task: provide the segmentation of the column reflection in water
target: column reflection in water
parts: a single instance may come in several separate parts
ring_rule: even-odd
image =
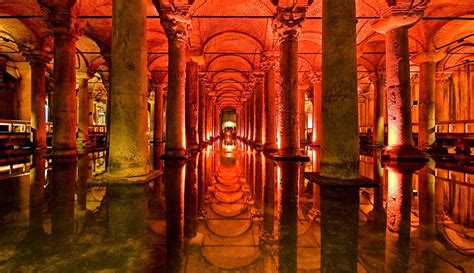
[[[278,182],[279,190],[278,201],[279,235],[279,239],[278,243],[279,247],[278,252],[278,271],[282,273],[297,271],[297,221],[298,216],[297,212],[298,208],[298,191],[300,166],[301,162],[289,161],[280,161],[278,164],[279,173]]]
[[[183,264],[184,248],[184,187],[185,183],[186,161],[184,160],[166,160],[164,167],[164,177],[166,201],[166,241],[167,263],[166,261],[167,272],[180,272],[184,266]]]
[[[75,231],[75,217],[74,208],[75,202],[74,198],[77,167],[77,157],[64,157],[62,158],[53,158],[52,161],[51,194],[51,210],[52,232],[52,238],[57,241],[67,241],[72,239]]]
[[[198,195],[197,162],[199,154],[197,152],[193,151],[191,156],[188,160],[186,164],[185,184],[184,193],[184,200],[185,204],[184,211],[185,218],[184,229],[186,239],[190,240],[196,236],[198,224],[197,220],[198,210]]]
[[[208,181],[206,178],[206,170],[207,154],[204,149],[199,153],[198,168],[198,216],[202,218],[205,214],[206,208],[205,203],[206,185],[206,181]]]
[[[383,202],[384,198],[385,181],[383,173],[384,173],[379,155],[380,151],[375,148],[374,147],[373,151],[372,163],[373,161],[373,180],[378,183],[379,186],[374,188],[373,193],[374,191],[373,200],[373,210],[369,214],[369,219],[373,224],[374,229],[377,231],[385,231],[386,225],[386,214]]]
[[[275,165],[274,161],[266,156],[264,156],[263,159],[264,167],[265,165],[263,192],[263,220],[262,229],[261,244],[272,243],[275,238],[274,230],[275,210]]]
[[[163,195],[163,176],[161,175],[154,180],[153,193],[151,197],[149,207],[150,219],[159,219],[160,215],[164,215],[164,211],[165,207],[164,205],[165,199]],[[153,169],[156,170],[163,171],[163,162],[160,158],[161,155],[164,154],[164,143],[155,143],[153,146]]]
[[[263,158],[264,156],[262,152],[256,152],[255,155],[255,172],[254,193],[254,207],[256,212],[260,217],[262,212],[263,192],[264,166],[264,162]]]
[[[45,150],[41,150],[33,153],[33,163],[30,170],[30,193],[29,216],[29,228],[31,233],[40,235],[44,233],[43,224],[43,215],[45,203],[44,191],[44,187],[46,182],[46,167]]]
[[[418,172],[419,184],[418,193],[419,191],[419,219],[420,223],[419,227],[420,237],[422,244],[422,259],[425,272],[431,272],[435,271],[435,260],[436,256],[444,252],[445,250],[444,246],[436,240],[436,217],[435,194],[436,179],[435,176],[435,163],[433,159],[430,159],[427,165]]]
[[[388,191],[387,196],[387,212],[386,235],[385,266],[385,272],[408,272],[409,258],[410,232],[411,210],[412,186],[412,175],[416,168],[413,168],[407,164],[392,162],[388,162],[386,166],[387,174]]]
[[[358,250],[358,232],[359,210],[359,188],[339,188],[335,187],[320,186],[321,204],[320,202],[321,213],[321,272],[357,272]]]

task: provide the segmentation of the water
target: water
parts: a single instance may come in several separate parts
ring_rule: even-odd
[[[380,165],[377,150],[361,152],[360,175],[381,181],[380,187],[373,189],[330,189],[318,186],[303,178],[304,171],[317,171],[318,151],[307,149],[311,161],[304,164],[293,162],[275,163],[264,155],[239,142],[223,141],[210,146],[187,161],[166,162],[152,159],[154,168],[164,171],[163,176],[143,186],[105,188],[87,186],[87,179],[105,172],[104,151],[99,151],[81,156],[76,160],[51,160],[39,154],[4,161],[0,170],[0,272],[327,272],[474,272],[474,176],[470,158],[437,157],[420,171],[414,172],[414,165]],[[152,158],[161,155],[163,147],[157,146],[150,149]]]

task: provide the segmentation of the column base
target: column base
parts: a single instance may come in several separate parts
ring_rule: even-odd
[[[276,153],[274,154],[269,155],[269,159],[270,158],[276,161],[291,161],[304,162],[308,162],[310,161],[310,157],[305,155],[281,155]]]
[[[117,177],[111,176],[106,173],[87,180],[87,185],[91,187],[96,186],[105,186],[109,187],[122,186],[139,186],[153,180],[162,175],[163,172],[158,170],[154,170],[149,173],[144,175],[132,177]]]
[[[305,172],[304,177],[310,181],[321,186],[333,188],[371,188],[378,187],[380,184],[373,180],[366,177],[361,177],[354,179],[342,179],[323,176],[320,175],[319,172]]]
[[[160,144],[166,142],[164,140],[160,139],[150,139],[150,143],[156,144]]]
[[[274,143],[265,143],[263,146],[263,147],[262,151],[267,152],[274,152],[278,151],[277,145]]]
[[[77,157],[78,151],[77,153],[77,149],[65,150],[56,150],[53,148],[52,152],[50,157],[53,158],[64,158],[73,157]]]
[[[386,146],[383,150],[382,154],[382,158],[386,160],[399,161],[419,161],[424,162],[428,161],[425,153],[412,145],[401,145],[397,146]]]
[[[318,142],[313,142],[309,144],[306,146],[315,147],[319,147],[322,145]]]

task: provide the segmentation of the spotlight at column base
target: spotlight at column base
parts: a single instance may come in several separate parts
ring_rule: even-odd
[[[399,145],[397,146],[387,146],[383,149],[382,156],[383,159],[395,161],[419,161],[424,162],[428,161],[425,153],[412,145]]]
[[[162,175],[162,171],[154,170],[147,174],[138,176],[133,176],[123,177],[113,176],[108,173],[91,178],[86,181],[89,187],[96,186],[105,186],[109,187],[118,186],[135,186],[133,185],[139,186],[144,184],[155,179],[161,175]]]

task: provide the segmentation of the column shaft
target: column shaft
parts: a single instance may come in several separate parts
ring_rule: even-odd
[[[257,80],[255,87],[255,120],[255,143],[259,145],[263,144],[264,138],[265,129],[266,125],[264,121],[265,120],[264,101],[264,95],[263,74],[261,74]]]
[[[206,91],[205,83],[203,78],[200,78],[199,89],[199,109],[198,114],[199,124],[198,129],[199,139],[199,143],[203,143],[207,140],[206,135],[206,110],[207,112],[206,105]]]
[[[316,145],[320,145],[321,143],[321,138],[322,122],[321,117],[322,119],[322,98],[321,81],[319,80],[319,81],[314,83],[313,86],[313,144]]]
[[[79,111],[78,120],[78,146],[87,146],[91,144],[88,131],[89,127],[89,89],[88,85],[89,78],[79,78],[78,98],[79,104],[78,113]]]
[[[299,89],[298,92],[298,108],[299,116],[298,121],[300,141],[302,143],[307,143],[305,127],[306,129],[305,120],[305,115],[306,117],[305,108],[305,90],[303,89]]]
[[[54,35],[54,84],[53,99],[54,103],[53,112],[53,154],[60,155],[74,155],[77,153],[76,148],[77,102],[76,97],[76,73],[75,69],[76,61],[76,47],[77,37],[71,34],[67,34],[62,32],[56,32]]]
[[[379,74],[375,72],[372,76],[372,82],[374,86],[374,107],[373,134],[373,138],[372,140],[373,144],[382,146],[384,143],[385,133],[383,113],[384,99],[382,91],[383,91],[382,84],[382,80]]]
[[[266,126],[265,127],[265,149],[276,149],[276,116],[275,93],[275,74],[274,65],[271,64],[265,73],[265,89],[264,102],[265,122]]]
[[[155,92],[154,114],[153,125],[154,129],[153,140],[154,143],[159,143],[163,142],[163,112],[164,108],[163,103],[163,91],[164,85],[160,84],[156,87]]]
[[[420,64],[420,70],[419,79],[420,83],[419,88],[419,123],[418,146],[421,150],[434,144],[435,140],[435,105],[436,71],[436,62],[425,62]]]
[[[118,0],[113,2],[112,50],[111,99],[110,104],[111,114],[110,127],[109,162],[108,175],[123,177],[144,175],[150,172],[150,167],[148,163],[148,149],[147,100],[147,86],[148,78],[147,74],[146,31],[146,1],[134,1]],[[124,41],[133,41],[133,43],[124,43]]]
[[[33,135],[33,144],[36,149],[41,149],[46,148],[47,144],[46,137],[46,114],[45,110],[46,94],[45,78],[46,64],[45,62],[32,60],[30,61],[31,65],[31,90],[32,94],[31,103],[31,109],[32,113],[31,120],[31,128]]]
[[[189,149],[197,149],[198,144],[199,140],[198,131],[198,125],[199,121],[198,116],[199,109],[198,78],[198,64],[194,62],[188,62],[186,66],[186,87],[185,98],[186,134],[186,144]]]
[[[322,78],[322,105],[321,156],[320,171],[321,175],[341,179],[352,179],[359,177],[359,150],[358,117],[357,75],[356,68],[356,33],[355,0],[323,0],[323,35]]]

